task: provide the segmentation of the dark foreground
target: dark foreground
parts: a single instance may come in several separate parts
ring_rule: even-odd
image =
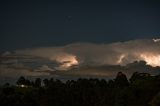
[[[156,76],[150,76],[149,74],[145,73],[134,73],[130,79],[128,81],[124,73],[119,72],[114,80],[110,80],[108,81],[104,80],[92,79],[79,79],[76,81],[70,80],[64,83],[59,80],[49,79],[44,79],[42,82],[40,78],[38,78],[33,82],[30,81],[25,79],[24,77],[20,77],[17,82],[17,86],[11,86],[8,84],[3,85],[5,86],[0,87],[0,106],[160,106],[160,75]],[[41,82],[45,83],[42,87]]]

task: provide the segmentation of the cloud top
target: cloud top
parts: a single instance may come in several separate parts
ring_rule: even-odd
[[[133,40],[125,42],[119,42],[108,44],[100,44],[84,43],[80,43],[70,44],[65,46],[59,47],[50,47],[36,48],[21,50],[17,50],[16,49],[15,54],[21,54],[37,56],[46,58],[56,61],[60,63],[65,63],[61,65],[63,66],[66,64],[70,65],[69,66],[78,64],[81,65],[106,65],[104,64],[117,65],[117,64],[124,65],[130,63],[134,61],[144,60],[145,61],[149,64],[153,66],[160,66],[160,43],[158,39],[148,40],[149,39],[145,39],[141,40]]]

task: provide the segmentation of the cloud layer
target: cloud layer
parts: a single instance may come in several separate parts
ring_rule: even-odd
[[[47,59],[56,61],[60,63],[64,63],[63,65],[69,63],[73,64],[86,65],[107,65],[105,64],[114,65],[118,65],[116,64],[124,65],[132,62],[138,60],[144,60],[149,64],[153,66],[160,66],[160,41],[157,39],[150,40],[146,39],[142,40],[133,40],[125,42],[118,42],[110,44],[102,44],[82,43],[77,43],[64,46],[60,47],[48,47],[36,48],[21,50],[16,50],[15,53],[16,54],[30,55],[42,57]]]
[[[158,73],[159,68],[156,68],[156,66],[160,66],[160,39],[147,40],[149,39],[144,39],[142,40],[133,40],[125,42],[119,42],[108,44],[104,44],[82,43],[76,43],[63,46],[59,47],[47,47],[31,48],[19,50],[16,50],[12,52],[7,52],[1,55],[0,66],[0,80],[5,80],[9,78],[15,78],[21,76],[39,76],[37,77],[46,76],[56,76],[61,77],[68,76],[72,77],[77,76],[81,77],[84,76],[109,77],[115,76],[118,71],[122,71],[129,75],[136,71],[146,72],[153,73]],[[125,68],[118,65],[124,66],[135,61],[139,61],[143,60],[147,62],[147,64],[154,67],[147,66],[147,68],[143,66],[136,66],[129,68]],[[117,66],[110,67],[109,65],[117,65]]]

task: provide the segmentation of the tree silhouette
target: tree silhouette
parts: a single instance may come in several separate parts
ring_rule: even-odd
[[[115,86],[119,88],[128,86],[129,84],[128,80],[127,79],[126,75],[121,72],[118,72],[118,73],[115,79]]]
[[[49,80],[48,79],[44,79],[43,82],[45,87],[48,87],[49,85]]]
[[[131,77],[129,83],[125,74],[119,71],[115,79],[111,80],[97,79],[92,79],[94,78],[87,79],[81,78],[77,80],[69,80],[65,82],[63,82],[59,80],[55,80],[52,78],[43,80],[44,86],[41,86],[41,80],[40,78],[36,78],[34,82],[32,80],[32,82],[28,80],[23,77],[21,77],[17,80],[17,84],[20,85],[22,84],[27,85],[33,85],[30,87],[22,87],[12,86],[8,84],[4,86],[0,86],[0,106],[65,106],[119,106],[159,106],[160,90],[160,75],[154,76],[150,76],[150,74],[144,73],[139,73],[135,72]]]
[[[142,79],[143,80],[151,76],[149,75],[151,74],[146,73],[142,73],[134,72],[131,77],[130,80],[131,84],[132,83],[137,80],[141,80]]]
[[[160,92],[155,96],[154,96],[150,104],[152,105],[150,106],[160,106]]]
[[[26,83],[26,79],[22,76],[21,76],[16,83],[18,84],[16,85],[25,85]]]
[[[36,78],[34,85],[36,87],[41,87],[41,79],[40,78]]]

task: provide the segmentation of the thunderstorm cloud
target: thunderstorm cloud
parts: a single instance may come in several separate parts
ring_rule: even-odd
[[[21,50],[17,50],[16,49],[15,54],[23,54],[28,55],[37,56],[50,59],[56,61],[60,63],[67,61],[70,62],[74,62],[70,64],[89,65],[118,65],[116,64],[124,65],[135,61],[142,60],[146,61],[149,64],[153,66],[160,66],[160,41],[157,39],[150,40],[146,39],[142,40],[133,40],[125,42],[119,42],[108,44],[102,44],[84,43],[80,43],[70,44],[65,46],[59,47],[48,47],[36,48]]]
[[[150,67],[157,68],[155,67],[160,66],[160,39],[143,39],[139,40],[134,40],[123,42],[119,42],[108,44],[83,43],[77,43],[69,44],[64,46],[56,47],[47,47],[31,48],[12,51],[1,54],[0,69],[0,75],[1,79],[7,78],[10,77],[17,77],[22,75],[25,76],[49,76],[53,75],[58,76],[72,76],[70,77],[77,76],[105,76],[109,77],[113,76],[119,71],[124,71],[129,74],[131,74],[131,72],[138,71],[142,71],[147,73],[146,68],[140,68],[140,69],[135,66],[131,68],[128,68],[128,70],[124,70],[122,67],[127,65],[136,61],[140,61],[142,60],[146,62],[146,65],[150,66],[147,70],[148,70],[152,69]],[[113,67],[109,67],[109,64],[110,65],[116,65]]]

